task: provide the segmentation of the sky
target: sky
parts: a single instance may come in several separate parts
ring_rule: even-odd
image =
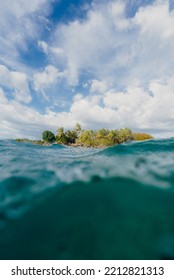
[[[160,136],[174,136],[174,5],[173,0],[67,0],[7,0],[0,2],[0,138],[16,138],[23,137],[33,139],[41,138],[42,131],[48,129],[56,133],[57,128],[63,126],[67,129],[73,128],[78,121],[84,129],[98,129],[104,127],[110,129],[128,127],[135,131],[142,131]]]

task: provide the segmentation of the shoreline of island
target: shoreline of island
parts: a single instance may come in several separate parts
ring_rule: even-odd
[[[78,122],[72,130],[66,130],[62,127],[58,127],[56,136],[51,130],[46,130],[42,132],[42,140],[32,140],[25,138],[19,138],[14,141],[21,142],[25,142],[43,146],[57,145],[56,144],[69,146],[73,147],[96,148],[103,148],[120,144],[127,142],[134,141],[143,141],[155,138],[151,134],[137,132],[133,132],[128,128],[122,128],[109,130],[109,129],[104,128],[97,130],[83,130],[80,124]]]

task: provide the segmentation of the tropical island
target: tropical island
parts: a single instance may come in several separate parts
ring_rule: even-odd
[[[72,130],[66,130],[62,127],[58,128],[56,136],[52,131],[48,130],[43,131],[42,136],[42,140],[31,140],[23,138],[24,139],[16,139],[17,142],[29,142],[34,144],[41,145],[45,146],[53,144],[59,144],[72,146],[76,147],[78,146],[87,147],[102,148],[119,144],[126,142],[133,141],[142,141],[154,138],[152,135],[145,133],[133,132],[128,128],[124,128],[111,130],[103,128],[99,130],[83,130],[78,122]]]

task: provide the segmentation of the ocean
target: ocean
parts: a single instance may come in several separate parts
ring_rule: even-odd
[[[168,139],[155,139],[147,141],[127,143],[103,149],[61,146],[62,145],[39,146],[28,143],[18,143],[12,140],[0,140],[0,259],[66,259],[70,260],[77,259],[88,260],[99,259],[141,259],[174,259],[174,138]]]

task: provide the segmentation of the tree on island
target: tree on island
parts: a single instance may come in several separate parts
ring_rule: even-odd
[[[52,143],[54,142],[58,144],[71,145],[77,146],[92,147],[101,148],[115,145],[130,141],[141,141],[150,139],[154,138],[150,135],[145,133],[134,133],[128,128],[124,128],[111,130],[103,128],[99,130],[82,130],[81,126],[78,122],[74,129],[65,131],[63,127],[58,128],[56,137],[54,133],[48,130],[43,131],[42,136],[43,141],[39,140],[17,139],[15,141],[22,142],[30,142],[34,144],[44,145],[46,141],[46,143]]]
[[[74,130],[70,130],[64,131],[64,129],[65,128],[62,127],[58,128],[57,132],[58,132],[56,136],[56,141],[61,144],[72,144],[76,142],[76,140],[78,137],[77,133],[75,129]]]
[[[135,141],[139,141],[151,139],[153,138],[150,134],[137,132],[138,133],[133,133],[133,140]]]
[[[42,137],[43,141],[48,142],[54,142],[56,140],[55,136],[51,131],[47,130],[45,130],[44,132],[43,130]]]
[[[81,125],[78,123],[76,123],[74,130],[77,134],[79,137],[82,131]]]
[[[76,142],[77,144],[92,147],[104,147],[111,146],[125,142],[133,140],[133,135],[131,130],[127,128],[122,129],[110,130],[103,128],[97,131],[91,130],[86,130],[82,131]]]
[[[57,143],[61,144],[70,145],[74,144],[75,145],[89,147],[104,147],[111,146],[115,145],[134,140],[142,140],[151,139],[152,137],[151,135],[145,134],[133,134],[131,130],[128,128],[124,128],[112,130],[107,129],[103,128],[97,131],[93,130],[82,130],[81,126],[78,122],[73,129],[74,130],[69,130],[65,131],[63,127],[58,128],[57,133],[55,137]]]
[[[92,147],[95,146],[95,141],[96,133],[92,130],[85,130],[83,131],[82,131],[76,142],[79,145]]]

